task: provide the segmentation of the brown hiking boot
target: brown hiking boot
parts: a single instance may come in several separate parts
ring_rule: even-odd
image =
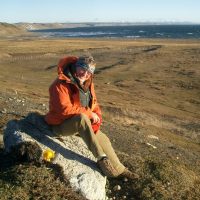
[[[119,175],[117,171],[112,165],[110,161],[107,157],[103,157],[102,159],[97,162],[98,165],[104,174],[105,176],[110,177],[117,177]]]
[[[126,168],[125,169],[122,174],[119,175],[119,178],[125,177],[132,180],[136,180],[139,179],[139,175],[136,174],[132,172]]]

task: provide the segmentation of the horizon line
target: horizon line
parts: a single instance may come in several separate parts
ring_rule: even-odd
[[[109,22],[103,21],[97,21],[99,22],[94,21],[90,21],[78,22],[80,21],[72,22],[73,21],[67,22],[68,21],[64,22],[27,22],[23,21],[17,22],[7,22],[3,21],[1,22],[0,20],[0,23],[17,24],[21,23],[34,24],[87,24],[85,23],[97,24],[104,23],[104,24],[108,23],[109,24],[113,23],[124,24],[200,24],[200,22],[184,21],[134,21],[136,22],[130,21],[107,21]]]

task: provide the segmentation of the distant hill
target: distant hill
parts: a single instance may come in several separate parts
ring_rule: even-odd
[[[46,29],[50,29],[65,28],[69,28],[82,27],[93,26],[92,24],[88,23],[26,23],[20,22],[22,23],[17,23],[15,24],[16,26],[21,28],[25,30],[31,30]]]
[[[5,36],[14,35],[18,35],[24,33],[25,31],[21,28],[15,25],[7,23],[4,23],[0,22],[0,36]]]
[[[16,23],[12,24],[0,22],[0,37],[12,36],[17,35],[22,35],[33,34],[27,31],[33,30],[44,29],[50,29],[63,28],[67,28],[82,27],[93,26],[93,25],[89,23],[90,24],[84,23],[26,23],[20,22],[22,23]]]

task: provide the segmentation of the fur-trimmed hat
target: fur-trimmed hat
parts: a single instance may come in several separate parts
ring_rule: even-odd
[[[93,74],[94,74],[95,68],[96,63],[95,62],[93,57],[91,56],[80,56],[77,61],[75,65],[77,67],[79,67],[83,68]]]

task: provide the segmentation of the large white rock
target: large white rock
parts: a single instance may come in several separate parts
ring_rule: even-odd
[[[43,121],[42,117],[34,113],[30,113],[25,119],[18,121],[14,120],[9,122],[4,132],[4,147],[7,152],[11,151],[12,147],[24,142],[36,142],[40,147],[43,151],[49,148],[56,152],[56,158],[52,162],[59,165],[63,168],[63,172],[70,182],[71,186],[77,191],[81,193],[85,197],[90,200],[102,200],[106,198],[105,189],[106,182],[106,178],[102,175],[97,167],[95,158],[92,154],[88,149],[86,145],[80,137],[76,136],[72,136],[57,138],[53,137],[53,135],[47,124]]]

